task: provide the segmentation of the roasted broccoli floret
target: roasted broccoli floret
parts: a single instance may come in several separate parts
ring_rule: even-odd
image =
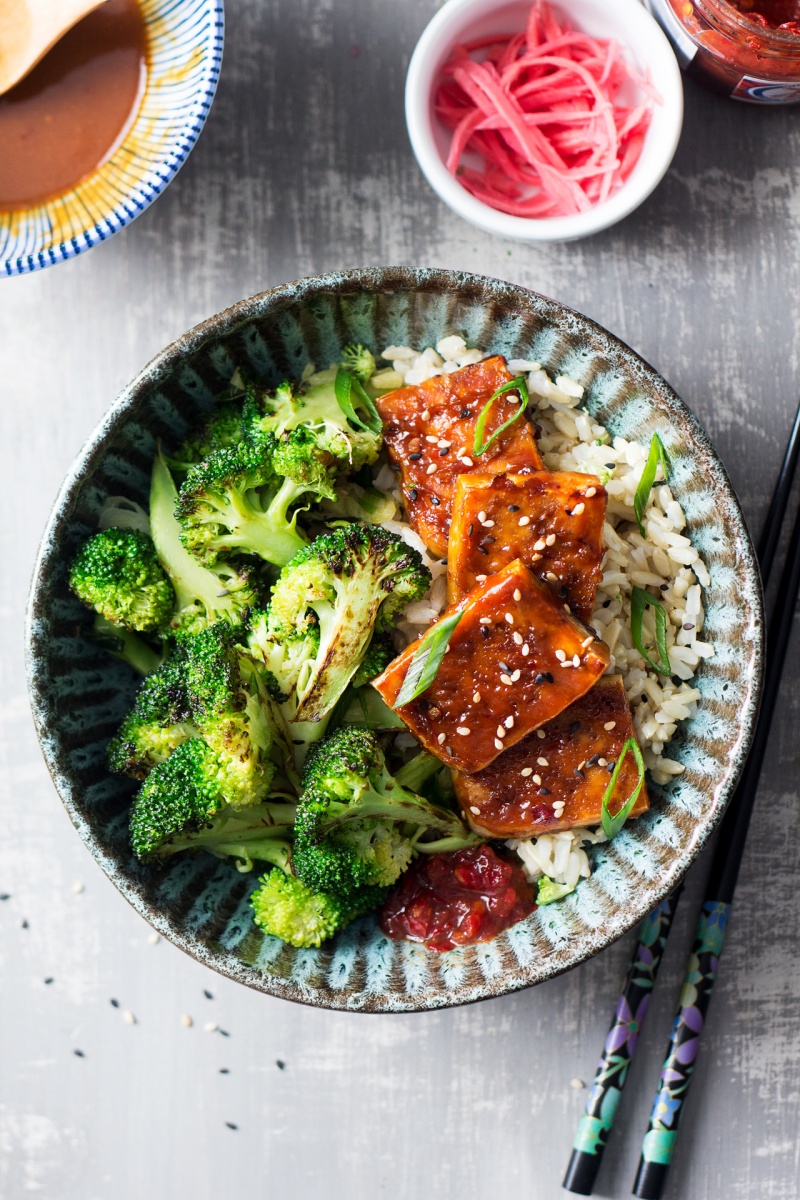
[[[182,526],[182,541],[191,554],[207,565],[233,553],[253,555],[275,565],[284,565],[307,544],[307,539],[297,528],[297,512],[292,510],[295,505],[310,498],[335,495],[325,468],[313,448],[305,445],[306,434],[294,433],[283,439],[267,438],[246,440],[237,445],[219,450],[191,469],[181,490],[175,513]]]
[[[341,377],[337,391],[337,370],[322,373],[323,381],[306,388],[296,388],[286,381],[272,393],[251,388],[244,404],[245,424],[249,437],[256,441],[268,433],[277,437],[303,426],[312,436],[319,452],[328,456],[336,471],[356,470],[375,461],[382,445],[382,423],[373,403],[362,389],[343,386]]]
[[[179,645],[161,665],[142,682],[131,711],[125,719],[119,731],[109,744],[107,755],[108,767],[116,773],[126,774],[143,780],[152,768],[165,761],[176,748],[198,732],[193,720],[184,678],[185,653]]]
[[[383,889],[366,889],[355,903],[346,903],[326,893],[315,892],[294,875],[274,868],[261,879],[261,887],[250,897],[255,921],[263,931],[299,948],[317,947],[358,916],[380,904],[385,896]]]
[[[344,347],[339,365],[357,378],[362,385],[367,384],[376,371],[376,362],[374,356],[366,347],[359,343],[350,343]]]
[[[272,863],[280,865],[285,861],[288,843],[286,839],[291,837],[294,817],[293,803],[278,802],[260,804],[241,812],[224,806],[200,826],[192,823],[159,845],[151,854],[151,858],[163,859],[180,852],[206,851],[221,859],[232,861],[239,871],[247,872],[253,869],[254,863]]]
[[[346,901],[354,900],[364,886],[391,885],[407,867],[416,851],[433,852],[450,851],[481,843],[481,839],[467,830],[457,815],[437,808],[402,784],[403,777],[421,782],[438,768],[438,762],[426,754],[418,766],[407,765],[396,778],[388,771],[381,746],[372,732],[352,727],[341,727],[309,750],[302,781],[303,789],[296,816],[294,866],[301,879],[316,890],[326,890]]]
[[[204,828],[225,804],[220,784],[218,759],[206,742],[196,737],[187,740],[151,771],[134,800],[130,815],[130,836],[134,852],[141,861],[161,857],[172,838]]]
[[[153,631],[169,620],[176,599],[172,586],[159,561],[153,541],[146,533],[132,529],[109,528],[94,535],[85,543],[72,562],[69,578],[70,586],[79,599],[107,620],[126,629],[142,632]]]
[[[254,582],[252,569],[231,561],[220,562],[212,568],[203,567],[186,549],[181,540],[181,527],[174,513],[177,496],[175,485],[165,461],[160,453],[155,458],[151,483],[150,506],[151,532],[159,559],[171,581],[176,595],[176,605],[170,621],[171,629],[186,632],[196,632],[219,619],[239,625],[246,610],[257,604],[261,591]]]
[[[394,534],[375,526],[348,524],[318,538],[284,567],[274,588],[268,611],[254,618],[250,642],[254,652],[260,653],[283,694],[293,697],[289,720],[315,722],[329,715],[364,658],[375,629],[384,631],[407,604],[420,598],[430,585],[430,575],[417,552]]]

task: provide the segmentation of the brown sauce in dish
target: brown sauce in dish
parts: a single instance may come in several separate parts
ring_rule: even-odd
[[[0,211],[24,208],[70,190],[93,172],[110,157],[128,131],[138,111],[146,79],[146,34],[143,16],[135,0],[111,0],[82,20],[57,43],[32,72],[0,99]]]

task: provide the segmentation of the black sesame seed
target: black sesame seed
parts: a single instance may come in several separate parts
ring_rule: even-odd
[[[422,456],[421,452],[410,453],[409,457],[409,461],[417,461],[421,460]]]
[[[606,768],[609,774],[613,773],[616,766],[616,761],[611,761],[607,763]]]
[[[465,407],[460,414],[460,419],[468,419],[471,415],[471,410]]]
[[[226,1038],[230,1036],[229,1032],[223,1029],[220,1029],[219,1032],[222,1036]]]
[[[660,586],[660,590],[663,591],[667,591],[669,588],[669,584],[663,582]]]
[[[579,731],[581,727],[581,723],[578,719],[569,725],[569,732],[573,734]]]
[[[568,595],[568,588],[563,584],[560,588],[560,594],[562,598],[566,599]]]
[[[602,603],[602,608],[607,609],[610,605],[611,601],[608,599]]]
[[[549,672],[544,672],[545,679],[548,683],[553,684],[554,680],[553,675]]]
[[[552,794],[551,790],[543,786],[538,789],[538,794],[543,795],[548,795]]]
[[[111,998],[110,1000],[110,1004],[115,1008],[119,1008],[119,1002],[116,998]]]
[[[514,513],[512,512],[516,512],[520,511],[520,506],[514,505],[513,504],[508,506],[508,511]]]
[[[645,704],[647,700],[647,696],[644,694],[642,694],[641,698],[641,702]]]
[[[490,636],[490,629],[486,626],[481,626],[481,633],[482,637],[486,638]]]
[[[225,1123],[226,1127],[234,1131],[238,1131],[238,1125],[232,1122],[226,1122]]]
[[[85,1054],[82,1050],[78,1049],[74,1049],[73,1052],[74,1055],[81,1058],[85,1058]]]
[[[611,470],[615,469],[616,465],[615,463],[608,463],[608,462],[603,465],[607,468],[605,469]]]
[[[395,472],[399,473],[401,469],[399,465],[395,463],[390,463],[390,469]]]
[[[227,1068],[222,1068],[218,1070],[220,1074],[226,1075],[230,1073],[230,1070]]]
[[[21,922],[21,928],[24,929],[28,929],[29,927],[29,923],[27,919],[23,919]]]
[[[285,1061],[278,1059],[276,1061],[276,1065],[280,1071],[285,1070],[286,1066]]]
[[[473,534],[474,530],[474,524],[470,524],[468,528],[468,535],[470,538]]]
[[[1,893],[0,896],[0,901],[6,901],[11,898],[9,893]]]
[[[43,981],[45,985],[49,985],[53,983],[55,978],[51,977],[45,977]]]
[[[676,674],[671,677],[671,681],[675,687],[680,687],[682,682]]]
[[[487,536],[482,541],[481,545],[490,545],[496,541],[496,538],[493,536]]]
[[[573,773],[581,779],[585,779],[585,774],[581,768],[576,768]]]
[[[694,624],[688,622],[683,624],[683,629],[687,631],[691,631],[695,628]]]
[[[535,676],[534,683],[538,685],[543,683],[548,682],[548,675],[545,673],[539,673]]]
[[[476,548],[485,555],[489,555],[489,550],[484,545],[480,545]]]
[[[416,488],[411,488],[409,491],[409,496],[410,500],[415,502],[418,498],[418,492]]]
[[[450,453],[450,447],[439,448],[439,457],[443,457]]]
[[[203,993],[206,999],[210,1000],[214,999],[213,995],[209,990],[205,989],[203,989]]]
[[[432,495],[430,501],[433,506],[439,506],[441,502],[438,496]]]
[[[425,697],[421,697],[419,701],[419,706],[422,711],[427,711],[430,707],[430,703]]]
[[[587,760],[586,766],[592,766],[597,765],[598,761],[601,756],[600,754],[596,754]]]

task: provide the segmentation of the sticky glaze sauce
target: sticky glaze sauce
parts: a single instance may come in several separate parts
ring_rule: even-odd
[[[0,98],[0,210],[7,211],[27,207],[68,191],[90,175],[110,157],[126,135],[138,111],[146,80],[146,34],[143,16],[135,0],[112,0],[79,22],[18,85]]]

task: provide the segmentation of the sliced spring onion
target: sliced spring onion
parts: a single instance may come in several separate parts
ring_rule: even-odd
[[[396,709],[411,702],[424,692],[434,681],[455,629],[461,620],[463,613],[458,612],[440,621],[425,634],[413,657],[402,686],[393,706]]]
[[[347,418],[358,428],[380,434],[384,425],[376,407],[359,380],[347,370],[339,367],[335,381],[335,397],[340,408]],[[357,408],[366,412],[366,420],[358,415]]]
[[[660,601],[649,592],[635,585],[631,592],[631,634],[633,643],[637,651],[655,671],[667,676],[671,674],[671,668],[666,639],[667,620],[666,611]],[[656,645],[660,660],[654,661],[643,646],[643,618],[646,607],[652,607],[654,611]]]
[[[479,416],[475,429],[473,447],[473,455],[479,456],[507,429],[521,417],[527,408],[529,398],[525,376],[519,376],[500,386],[484,406]],[[494,403],[502,394],[514,390],[519,392],[520,398],[520,406],[516,413],[504,423],[484,442],[483,440],[486,423]]]
[[[648,455],[642,475],[634,497],[634,509],[641,536],[646,536],[643,520],[645,511],[655,480],[659,464],[663,467],[665,481],[669,478],[670,465],[669,458],[660,436],[656,433],[652,436]]]
[[[613,839],[620,831],[629,817],[643,786],[645,775],[645,766],[640,747],[635,738],[630,738],[624,743],[602,801],[601,820],[603,830],[609,840]],[[609,803],[613,795],[627,753],[632,754],[636,762],[639,774],[637,785],[627,800],[616,814],[612,815],[609,810]]]

